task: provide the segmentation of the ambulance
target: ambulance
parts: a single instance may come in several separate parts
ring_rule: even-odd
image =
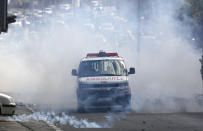
[[[131,89],[129,85],[129,83],[128,76],[131,74],[135,74],[135,68],[131,68],[128,70],[125,64],[124,59],[117,54],[119,53],[107,53],[103,51],[98,52],[100,53],[88,53],[86,57],[81,60],[79,65],[78,70],[74,69],[72,70],[72,74],[73,76],[77,76],[77,95],[78,107],[78,111],[87,111],[88,109],[95,108],[104,108],[121,107],[122,110],[130,110],[131,108]]]

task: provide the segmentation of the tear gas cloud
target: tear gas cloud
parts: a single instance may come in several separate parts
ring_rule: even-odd
[[[174,2],[154,1],[155,12],[151,14],[147,21],[143,21],[140,26],[141,33],[140,40],[140,50],[138,51],[137,35],[135,33],[131,41],[125,44],[119,44],[112,38],[115,38],[113,33],[106,35],[110,37],[107,42],[102,34],[101,29],[93,32],[86,29],[81,24],[86,22],[95,24],[95,28],[104,21],[115,24],[120,21],[113,20],[106,16],[99,16],[95,19],[90,18],[86,8],[77,9],[71,16],[72,13],[53,8],[53,13],[50,15],[43,14],[43,18],[31,20],[25,19],[30,22],[29,28],[16,25],[11,25],[8,33],[0,36],[0,58],[1,62],[0,67],[0,88],[2,92],[11,92],[17,100],[25,102],[50,105],[56,105],[61,108],[75,108],[77,103],[76,98],[76,78],[71,75],[71,69],[77,68],[80,60],[89,52],[97,52],[104,49],[107,52],[118,52],[120,56],[124,57],[128,67],[133,66],[136,68],[136,76],[130,76],[130,82],[132,89],[132,108],[139,112],[160,112],[177,111],[180,105],[172,98],[179,98],[190,99],[196,94],[201,93],[201,86],[200,65],[198,60],[201,54],[198,50],[194,49],[186,37],[190,32],[185,33],[186,30],[189,31],[189,27],[182,24],[174,17],[174,13],[177,13],[177,6],[181,6],[181,2],[174,4]],[[125,29],[129,32],[137,32],[138,21],[131,22],[126,21],[130,23],[119,24],[121,29]],[[125,20],[131,19],[132,16],[136,18],[136,13],[129,9],[127,1],[122,9]],[[192,101],[187,103],[186,111],[199,111],[198,106]],[[102,17],[102,21],[94,21]],[[47,20],[44,24],[40,24],[43,20]],[[161,103],[156,106],[157,100]],[[132,14],[129,19],[127,14]],[[112,17],[118,15],[113,13]]]
[[[194,98],[198,93],[202,93],[200,70],[200,64],[198,60],[201,56],[200,52],[194,48],[194,43],[191,42],[192,37],[191,36],[190,27],[183,24],[190,20],[187,16],[185,20],[182,24],[177,18],[178,8],[181,7],[182,1],[155,1],[154,5],[156,10],[149,18],[149,22],[142,24],[140,28],[146,32],[154,34],[154,40],[148,40],[143,36],[140,41],[141,46],[137,68],[137,74],[135,80],[135,84],[136,88],[133,88],[133,96],[134,106],[135,110],[139,111],[162,112],[187,111],[200,111],[201,109],[196,104]]]

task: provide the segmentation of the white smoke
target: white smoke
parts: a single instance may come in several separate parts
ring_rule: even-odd
[[[78,120],[76,117],[67,115],[63,112],[59,115],[54,112],[38,112],[31,114],[27,115],[25,114],[17,116],[9,117],[8,121],[14,121],[25,122],[29,122],[33,120],[38,121],[43,121],[49,124],[54,124],[58,123],[62,125],[66,125],[68,124],[73,127],[76,128],[102,128],[103,126],[95,122],[90,122],[86,119],[82,119]]]
[[[203,109],[196,104],[194,97],[197,94],[202,93],[202,86],[200,72],[200,64],[199,59],[201,56],[200,51],[195,49],[193,43],[191,43],[189,39],[193,39],[190,31],[190,27],[182,23],[174,16],[178,14],[178,7],[180,7],[182,3],[178,2],[161,1],[157,0],[156,2],[150,2],[153,4],[155,13],[151,12],[148,22],[143,22],[141,19],[141,32],[140,45],[140,51],[138,56],[138,62],[134,64],[137,68],[136,73],[136,78],[130,82],[133,86],[133,106],[136,111],[143,112],[161,112],[194,111],[200,111]],[[128,59],[130,64],[134,62],[132,56],[131,59]],[[151,38],[148,36],[154,36]]]

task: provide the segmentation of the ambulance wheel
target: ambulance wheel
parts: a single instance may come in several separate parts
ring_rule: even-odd
[[[129,98],[125,98],[127,99],[123,100],[122,105],[123,112],[124,111],[130,112],[131,110],[131,102]]]
[[[79,104],[78,102],[78,106],[77,111],[80,113],[84,113],[85,111],[84,105],[83,104]]]

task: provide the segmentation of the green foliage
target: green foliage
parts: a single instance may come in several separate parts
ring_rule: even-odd
[[[184,5],[181,10],[181,14],[185,14],[194,19],[197,20],[198,23],[202,24],[203,22],[203,0],[185,0],[184,3]]]
[[[197,46],[202,48],[203,50],[203,34],[202,36],[203,32],[203,0],[182,0],[183,4],[183,5],[179,11],[180,11],[178,15],[181,20],[187,24],[189,24],[192,30],[193,37],[195,37],[197,44]],[[188,17],[192,19],[190,19],[186,18]],[[186,15],[187,17],[185,17]]]

